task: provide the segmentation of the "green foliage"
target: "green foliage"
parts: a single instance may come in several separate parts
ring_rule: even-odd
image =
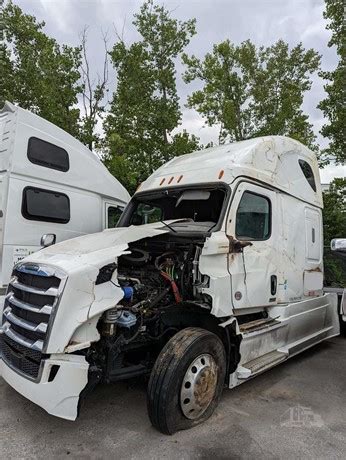
[[[336,178],[330,185],[329,191],[323,193],[324,208],[323,212],[324,232],[324,237],[325,257],[324,261],[325,275],[325,284],[331,286],[346,286],[346,260],[337,259],[330,251],[330,241],[334,238],[345,238],[346,234],[346,178]]]
[[[237,47],[228,40],[214,46],[211,53],[206,54],[203,60],[184,54],[183,60],[187,67],[184,77],[186,83],[198,80],[202,82],[203,88],[192,93],[188,100],[188,106],[195,109],[205,118],[208,125],[220,124],[219,142],[238,141],[264,135],[286,135],[294,138],[313,148],[315,139],[311,126],[301,108],[305,92],[311,88],[310,75],[318,69],[320,57],[313,49],[305,50],[300,43],[290,51],[287,43],[280,40],[272,46],[267,48],[262,47],[258,48],[248,40]]]
[[[323,16],[330,21],[326,28],[332,31],[332,37],[328,44],[330,47],[335,46],[340,59],[337,67],[334,71],[328,72],[320,72],[320,76],[330,82],[323,86],[328,96],[318,105],[329,122],[323,126],[320,133],[330,141],[329,146],[322,153],[322,159],[326,164],[333,160],[337,163],[345,163],[346,159],[346,134],[345,130],[346,122],[346,99],[345,95],[346,63],[345,30],[344,7],[344,0],[326,0],[326,10]]]
[[[174,156],[189,152],[198,148],[198,140],[185,132],[178,134],[172,133],[182,120],[176,86],[175,59],[179,57],[195,31],[195,20],[182,22],[170,17],[169,12],[162,6],[154,5],[152,0],[144,2],[133,23],[143,39],[128,46],[122,41],[116,44],[110,54],[114,66],[117,72],[117,86],[113,96],[110,111],[104,124],[106,136],[105,145],[107,152],[105,163],[110,169],[131,191],[153,171]],[[122,176],[118,173],[126,171],[126,175]]]
[[[4,57],[0,77],[0,100],[9,100],[18,104],[24,108],[29,109],[74,135],[78,137],[79,129],[79,110],[74,106],[77,102],[77,96],[81,89],[79,82],[80,77],[79,68],[81,60],[80,49],[64,45],[60,46],[55,40],[49,37],[43,32],[44,22],[38,23],[34,17],[23,13],[21,9],[9,1],[2,10],[2,18],[4,29],[4,42],[2,49]]]

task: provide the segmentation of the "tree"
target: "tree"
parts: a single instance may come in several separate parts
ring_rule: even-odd
[[[205,119],[209,126],[216,124],[220,125],[219,142],[238,141],[264,135],[288,135],[314,148],[315,136],[307,117],[301,109],[304,95],[311,87],[310,75],[319,68],[320,56],[313,49],[305,50],[300,43],[290,51],[288,44],[280,40],[272,46],[267,48],[262,47],[258,48],[248,40],[237,46],[227,40],[219,44],[213,46],[213,50],[201,60],[194,56],[183,55],[183,61],[187,67],[184,77],[186,84],[196,80],[202,82],[203,88],[193,92],[188,99],[188,106],[197,110]]]
[[[326,0],[326,9],[323,16],[330,21],[326,28],[332,31],[332,36],[328,44],[329,47],[336,46],[337,53],[340,59],[337,68],[333,71],[329,72],[325,71],[320,73],[321,77],[329,81],[324,87],[327,94],[327,98],[320,102],[318,106],[328,120],[328,123],[323,126],[320,133],[330,141],[329,145],[322,153],[322,158],[327,164],[331,159],[338,163],[345,163],[346,159],[346,138],[345,134],[346,118],[345,82],[346,50],[344,42],[345,33],[344,26],[344,0]]]
[[[110,111],[104,124],[106,153],[105,163],[110,169],[131,191],[154,170],[163,163],[174,156],[194,150],[199,146],[196,138],[185,133],[174,134],[174,131],[181,122],[181,113],[176,86],[176,60],[181,54],[195,32],[195,19],[182,22],[174,19],[163,6],[154,5],[153,1],[149,0],[143,4],[133,23],[141,36],[142,40],[127,46],[121,37],[110,53],[113,64],[117,72],[117,87],[112,100]]]
[[[345,260],[339,260],[332,255],[329,248],[331,239],[336,238],[345,238],[346,234],[346,178],[335,178],[331,183],[328,191],[323,193],[323,197],[324,207],[323,211],[324,233],[324,237],[325,257],[324,261],[325,275],[325,284],[331,286],[346,286],[346,264]]]
[[[82,85],[81,86],[84,111],[83,115],[80,120],[80,140],[92,150],[94,146],[100,144],[100,136],[96,131],[97,124],[99,120],[105,112],[108,101],[104,99],[108,91],[108,72],[109,62],[108,39],[106,34],[103,34],[102,38],[104,46],[104,57],[102,73],[93,78],[88,56],[87,43],[87,27],[81,32],[81,42],[82,60],[80,68]]]
[[[2,47],[3,62],[0,74],[0,100],[9,100],[18,104],[24,108],[29,109],[75,136],[79,136],[79,111],[76,107],[77,97],[81,91],[79,67],[81,62],[81,48],[64,45],[60,46],[54,39],[49,37],[43,32],[44,22],[37,22],[34,17],[23,13],[21,9],[10,1],[2,8],[2,19],[4,30],[4,40]]]

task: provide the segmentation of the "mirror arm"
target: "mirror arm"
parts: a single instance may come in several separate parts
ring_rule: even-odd
[[[228,236],[229,242],[229,252],[232,253],[239,253],[243,252],[243,249],[248,246],[252,246],[253,244],[252,242],[248,241],[242,241],[238,240],[232,236]]]

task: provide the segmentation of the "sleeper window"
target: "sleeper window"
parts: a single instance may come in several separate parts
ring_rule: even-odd
[[[35,137],[31,137],[29,140],[27,154],[29,160],[33,163],[47,168],[54,169],[60,171],[65,172],[69,170],[69,157],[67,151],[62,148],[43,140],[39,139]]]
[[[316,185],[312,169],[310,165],[305,161],[303,160],[299,160],[299,164],[302,171],[307,181],[313,190],[316,192]]]
[[[244,192],[238,207],[236,218],[236,236],[238,239],[249,240],[265,240],[269,238],[271,229],[270,230],[271,220],[271,208],[269,198],[249,192]]]
[[[22,207],[22,214],[26,219],[40,221],[62,223],[67,223],[70,219],[70,202],[68,196],[62,193],[33,187],[27,187],[23,190]]]

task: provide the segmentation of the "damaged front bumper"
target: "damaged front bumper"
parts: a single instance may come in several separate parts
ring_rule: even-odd
[[[35,381],[28,379],[14,370],[0,357],[0,374],[5,381],[18,392],[28,399],[41,407],[50,414],[64,419],[73,420],[77,419],[80,394],[87,384],[89,365],[83,356],[62,354],[51,355],[49,359],[42,360],[39,378]]]

